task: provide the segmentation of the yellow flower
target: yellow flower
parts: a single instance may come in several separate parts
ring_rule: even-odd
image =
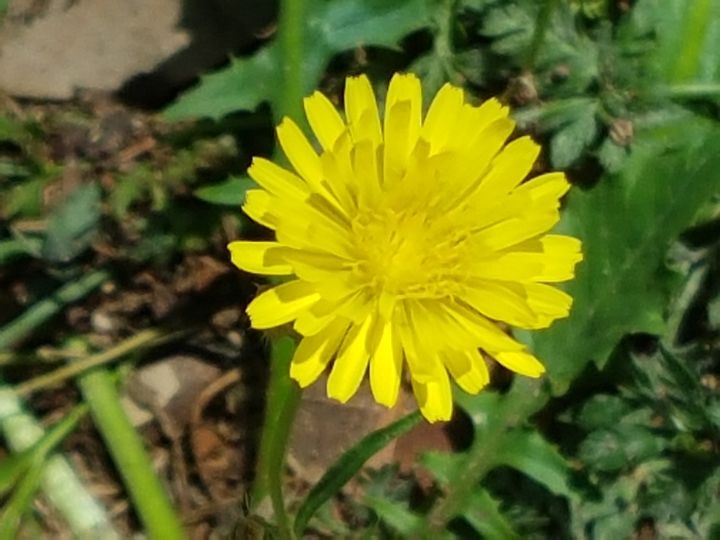
[[[275,231],[276,241],[260,242],[239,241],[229,244],[233,264],[246,271],[269,275],[294,276],[291,280],[262,293],[246,308],[254,328],[264,329],[288,323],[303,337],[292,360],[291,375],[303,388],[313,383],[332,361],[327,394],[343,403],[354,395],[369,368],[370,387],[376,401],[390,408],[396,403],[405,365],[422,414],[430,421],[450,419],[453,405],[449,374],[464,391],[477,394],[489,381],[485,354],[519,374],[538,378],[544,371],[543,365],[522,345],[506,334],[494,321],[529,329],[548,327],[553,320],[567,316],[573,299],[548,283],[572,279],[576,263],[582,259],[579,239],[546,233],[558,222],[559,199],[570,187],[563,173],[546,173],[523,183],[537,157],[540,147],[527,136],[506,143],[515,126],[506,108],[493,98],[476,107],[466,103],[461,89],[448,84],[439,90],[423,120],[420,80],[412,74],[396,74],[390,82],[382,122],[371,84],[365,76],[347,78],[345,93],[345,119],[319,91],[304,100],[307,118],[321,149],[319,153],[288,117],[276,128],[279,142],[295,172],[256,156],[248,172],[262,189],[249,190],[243,210],[255,221]]]

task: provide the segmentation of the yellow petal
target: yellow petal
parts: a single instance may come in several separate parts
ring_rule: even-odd
[[[290,375],[303,389],[315,381],[324,370],[336,352],[347,329],[349,322],[337,318],[322,331],[315,335],[303,338],[295,351],[290,368]]]
[[[392,185],[402,177],[408,164],[408,159],[415,146],[419,136],[421,125],[421,113],[422,101],[420,80],[414,75],[410,74],[396,74],[392,79],[389,86],[386,101],[384,124],[385,143],[384,152],[384,184]]]
[[[231,253],[231,261],[239,268],[246,271],[260,274],[271,275],[288,275],[292,274],[292,267],[283,259],[282,254],[283,249],[281,245],[275,242],[234,241],[228,244],[228,248]]]
[[[289,118],[285,116],[276,130],[279,142],[285,154],[295,170],[317,193],[324,193],[324,189],[321,185],[322,179],[322,168],[320,159],[313,148],[297,125]]]
[[[495,359],[506,368],[519,374],[533,378],[537,378],[545,372],[545,367],[541,364],[539,360],[532,355],[526,352],[503,352],[494,354]]]
[[[540,147],[528,135],[517,139],[508,144],[493,160],[488,174],[482,179],[482,183],[478,191],[482,192],[477,196],[484,197],[499,197],[505,195],[520,184],[530,171],[540,151]]]
[[[442,356],[444,362],[450,373],[460,387],[466,392],[472,394],[476,394],[489,383],[489,374],[487,366],[480,352],[476,350],[461,352],[451,352],[447,353]]]
[[[480,313],[492,319],[525,328],[532,327],[536,322],[537,318],[534,312],[517,291],[509,284],[503,284],[485,280],[478,282],[464,291],[461,298]]]
[[[433,154],[440,151],[445,147],[446,143],[453,135],[457,124],[457,119],[462,109],[464,98],[462,89],[458,88],[446,83],[437,93],[430,106],[425,120],[422,127],[421,137],[430,143],[431,148],[430,153]]]
[[[429,422],[444,421],[450,420],[453,408],[452,392],[446,370],[442,368],[436,378],[426,383],[416,381],[412,379],[412,386],[422,414]]]
[[[304,281],[294,280],[283,284],[263,292],[250,303],[246,310],[251,320],[252,327],[258,329],[266,329],[281,325],[294,320],[301,313],[307,309],[321,298],[312,285]]]
[[[304,98],[304,107],[308,121],[319,142],[326,151],[332,149],[337,139],[345,129],[345,124],[334,106],[322,93],[316,91],[311,96]]]
[[[528,300],[528,304],[533,310],[554,320],[554,319],[566,317],[569,313],[573,300],[571,296],[557,288],[552,286],[539,283],[523,284]]]
[[[303,199],[307,197],[310,193],[308,187],[298,176],[266,159],[258,157],[254,157],[251,165],[247,171],[249,176],[270,193],[280,198]]]
[[[393,407],[397,401],[400,386],[402,371],[402,351],[398,337],[391,321],[382,321],[378,324],[379,338],[370,362],[370,384],[375,401],[388,407]]]
[[[347,402],[356,392],[366,372],[370,354],[369,337],[374,317],[368,316],[362,324],[353,326],[346,336],[327,382],[327,395],[343,403]]]
[[[473,310],[465,307],[459,304],[454,304],[444,303],[443,307],[459,324],[475,336],[477,340],[477,346],[489,352],[513,350],[521,350],[525,347],[517,342],[501,330],[495,325]]]
[[[382,135],[377,105],[372,86],[365,74],[357,77],[349,77],[346,81],[344,100],[347,121],[355,142],[370,140],[375,147],[382,142]]]
[[[247,191],[245,195],[245,201],[242,208],[245,213],[253,220],[262,225],[271,229],[275,229],[277,225],[277,221],[270,212],[272,204],[272,196],[267,192],[261,189],[253,189]]]

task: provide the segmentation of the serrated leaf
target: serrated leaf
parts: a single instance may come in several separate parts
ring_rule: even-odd
[[[517,431],[510,434],[504,446],[504,450],[498,457],[498,462],[511,467],[526,475],[542,485],[555,495],[573,497],[573,492],[569,485],[569,466],[558,450],[541,436],[537,431]]]
[[[359,443],[345,453],[329,468],[307,496],[298,510],[293,527],[297,536],[301,537],[306,526],[318,508],[336,494],[362,467],[368,459],[383,448],[393,440],[409,430],[422,420],[419,411],[406,416],[384,428],[377,430],[363,438]]]
[[[664,265],[669,244],[689,225],[707,201],[720,191],[720,129],[712,123],[690,116],[684,121],[638,133],[633,150],[620,176],[605,176],[596,187],[587,193],[576,189],[570,194],[560,231],[575,235],[583,240],[584,261],[578,266],[576,278],[565,287],[575,300],[569,318],[556,322],[550,329],[532,334],[534,352],[546,363],[554,392],[563,393],[572,379],[592,360],[601,368],[623,335],[633,332],[662,333],[664,326],[663,313],[677,279]]]
[[[100,188],[94,184],[84,184],[73,191],[63,203],[53,211],[48,220],[47,227],[47,233],[42,250],[42,257],[53,262],[67,262],[80,253],[90,245],[99,223],[100,215]]]
[[[210,203],[220,205],[239,206],[243,204],[247,190],[257,187],[253,180],[246,176],[238,177],[233,176],[222,182],[212,185],[199,188],[193,193],[199,198]]]
[[[645,427],[626,424],[621,424],[611,429],[602,429],[591,432],[581,443],[579,451],[579,458],[591,468],[601,471],[613,471],[632,466],[648,459],[659,456],[664,446],[662,440]]]
[[[302,88],[309,94],[318,84],[324,69],[335,54],[355,47],[376,45],[394,47],[402,37],[429,24],[428,6],[424,0],[313,0],[307,2],[304,30],[303,75]],[[254,109],[261,103],[267,101],[274,104],[282,84],[282,72],[278,44],[273,42],[251,57],[235,59],[227,68],[203,78],[197,87],[184,94],[164,112],[168,117],[175,120],[188,118],[205,117],[217,119],[231,112]]]
[[[607,137],[600,146],[597,153],[598,158],[601,164],[608,173],[617,173],[621,170],[628,155],[628,149],[615,143],[612,139]]]
[[[365,496],[364,503],[376,513],[380,519],[405,537],[410,537],[412,533],[420,528],[422,523],[422,518],[407,508],[404,504],[384,498],[375,496]]]
[[[500,512],[500,503],[495,499],[484,489],[478,488],[472,495],[468,509],[463,515],[470,525],[478,531],[483,537],[489,540],[507,540],[521,538],[515,531],[510,521]]]
[[[631,405],[625,400],[618,396],[614,396],[605,394],[599,394],[591,398],[584,403],[580,412],[576,420],[578,426],[588,431],[594,430],[600,428],[606,428],[618,424],[622,418],[632,410]]]
[[[573,164],[582,154],[585,149],[594,141],[597,133],[597,124],[594,107],[588,106],[572,121],[555,133],[552,138],[550,144],[550,153],[553,166],[557,168],[566,168]]]

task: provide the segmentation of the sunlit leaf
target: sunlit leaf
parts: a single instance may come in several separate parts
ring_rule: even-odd
[[[390,47],[396,46],[399,40],[409,33],[430,24],[427,3],[423,0],[313,0],[307,2],[304,35],[306,39],[303,52],[303,89],[309,94],[317,85],[325,68],[334,54],[357,47],[371,45]],[[250,57],[234,59],[228,67],[203,78],[198,86],[183,95],[165,111],[170,119],[202,117],[219,118],[231,112],[254,109],[262,102],[275,102],[282,85],[281,59],[277,42],[272,42]]]

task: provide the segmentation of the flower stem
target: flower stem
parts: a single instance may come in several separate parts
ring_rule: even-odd
[[[289,335],[273,340],[271,347],[271,363],[269,389],[267,397],[265,420],[263,425],[255,480],[251,496],[251,504],[256,509],[269,494],[281,538],[292,538],[292,530],[285,509],[282,491],[282,483],[287,446],[301,393],[298,385],[289,378],[289,369],[295,346],[294,340]]]
[[[265,416],[261,436],[255,478],[251,493],[251,506],[256,509],[269,495],[281,539],[294,539],[291,524],[286,512],[282,489],[282,484],[287,446],[301,394],[299,387],[290,377],[290,364],[295,347],[295,341],[289,336],[272,338],[270,360],[271,364]],[[280,4],[279,27],[278,37],[283,81],[275,102],[273,112],[277,124],[286,115],[298,122],[302,122],[302,101],[304,90],[303,61],[305,18],[305,0],[282,0]]]
[[[78,383],[96,424],[118,469],[149,538],[154,539],[172,540],[185,538],[182,526],[163,487],[154,470],[140,438],[130,422],[121,405],[114,378],[110,372],[104,368],[97,368],[78,377]]]
[[[286,115],[298,122],[302,121],[302,100],[304,93],[303,65],[305,10],[305,0],[283,0],[280,5],[279,24],[279,42],[281,50],[281,55],[283,78],[280,94],[274,108],[275,119],[277,124]]]

